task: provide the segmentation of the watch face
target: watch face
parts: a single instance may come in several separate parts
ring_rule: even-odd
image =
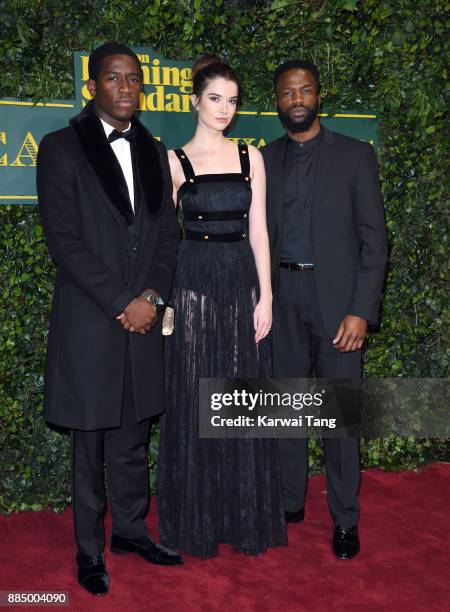
[[[152,304],[156,306],[160,306],[164,305],[164,303],[161,298],[153,294],[151,294],[148,299]]]
[[[164,306],[164,301],[161,299],[162,298],[151,291],[145,291],[143,292],[142,297],[144,297],[147,301],[155,306]]]

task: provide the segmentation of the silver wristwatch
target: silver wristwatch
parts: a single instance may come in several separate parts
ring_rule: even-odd
[[[157,308],[158,309],[162,308],[164,306],[164,302],[158,294],[151,289],[147,289],[142,292],[140,297],[142,297]]]

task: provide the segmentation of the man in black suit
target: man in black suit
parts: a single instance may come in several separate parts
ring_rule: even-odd
[[[268,224],[271,251],[274,298],[273,319],[273,344],[274,376],[305,379],[313,369],[316,377],[355,380],[361,377],[361,352],[368,323],[376,324],[387,259],[387,246],[383,207],[379,187],[376,158],[371,145],[327,130],[319,124],[320,88],[319,76],[316,66],[309,61],[291,60],[279,66],[274,75],[278,114],[287,131],[286,135],[272,142],[262,150],[267,174]],[[358,523],[359,451],[357,438],[335,439],[324,439],[328,502],[334,525],[333,550],[338,558],[349,559],[359,552]],[[304,516],[304,498],[307,480],[307,439],[279,439],[283,491],[287,522],[300,522]]]
[[[39,203],[48,249],[57,266],[45,371],[45,417],[48,422],[71,430],[72,504],[77,548],[78,581],[92,594],[101,595],[108,593],[109,578],[104,561],[104,514],[106,503],[103,468],[106,463],[108,496],[112,514],[111,550],[117,554],[136,553],[152,564],[176,565],[182,562],[179,556],[155,544],[150,538],[144,521],[148,506],[148,469],[147,448],[150,417],[162,412],[164,403],[163,361],[160,309],[168,296],[175,264],[179,230],[171,197],[172,188],[166,151],[135,117],[142,85],[141,68],[137,56],[124,45],[109,43],[96,49],[90,56],[88,89],[93,98],[67,128],[46,135],[39,146],[37,173]]]

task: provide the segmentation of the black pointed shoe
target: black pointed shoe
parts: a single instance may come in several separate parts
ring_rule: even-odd
[[[111,552],[118,554],[134,553],[139,555],[147,561],[151,563],[168,566],[179,565],[183,564],[183,560],[181,556],[153,542],[148,535],[133,539],[127,539],[113,534],[111,537]]]
[[[88,556],[78,553],[76,558],[78,570],[77,576],[79,584],[90,593],[97,596],[103,596],[107,594],[109,589],[109,576],[106,569],[103,555],[99,555],[98,557]]]
[[[301,509],[296,511],[286,511],[285,514],[285,518],[286,524],[303,522],[305,514],[304,508]]]
[[[358,534],[357,526],[345,529],[336,524],[334,530],[332,546],[335,556],[340,559],[351,559],[359,553],[360,549],[360,544]]]

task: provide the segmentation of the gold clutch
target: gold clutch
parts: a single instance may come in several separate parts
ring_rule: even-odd
[[[174,328],[174,310],[171,306],[167,306],[164,313],[162,324],[162,335],[167,336],[172,335]]]

